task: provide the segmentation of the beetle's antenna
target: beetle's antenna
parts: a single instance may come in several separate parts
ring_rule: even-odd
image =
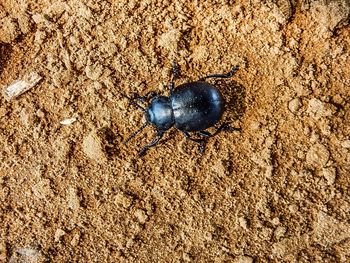
[[[129,100],[129,105],[131,104],[135,106],[141,110],[141,111],[145,112],[146,110],[146,109],[137,103],[131,98],[124,94],[121,94],[121,95]]]
[[[147,122],[141,126],[138,130],[132,133],[128,139],[123,142],[125,144],[126,144],[138,134],[150,123]]]
[[[146,109],[134,101],[130,101],[129,103],[135,106],[144,112],[146,111]]]

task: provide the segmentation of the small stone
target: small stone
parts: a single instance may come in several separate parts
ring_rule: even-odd
[[[248,230],[247,221],[244,217],[240,217],[239,219],[238,217],[239,224],[243,229]]]
[[[350,140],[344,140],[341,144],[342,147],[348,149],[350,148]]]
[[[66,126],[70,125],[76,121],[78,119],[75,117],[71,117],[73,118],[68,118],[61,121],[60,120],[60,124],[64,125],[68,125]]]
[[[65,235],[66,233],[65,231],[61,229],[57,229],[54,236],[54,240],[55,242],[59,242],[61,237]]]
[[[8,262],[10,263],[21,262],[29,262],[27,263],[41,262],[43,261],[43,257],[41,253],[36,249],[28,247],[23,247],[25,248],[18,248],[14,250]]]
[[[80,238],[80,234],[79,233],[75,233],[73,236],[73,237],[70,243],[72,246],[76,246],[79,242]]]
[[[279,238],[283,237],[286,232],[286,227],[280,226],[279,226],[275,229],[274,234],[274,235],[276,239],[281,239]]]
[[[322,211],[320,211],[317,217],[315,226],[314,231],[314,235],[313,240],[323,246],[329,246],[336,243],[340,243],[340,242],[350,238],[350,224],[348,224],[346,220],[340,222],[337,218],[333,217]]]
[[[187,262],[191,262],[192,261],[191,256],[187,253],[184,252],[183,255],[183,260]]]
[[[69,187],[67,193],[67,207],[70,209],[75,210],[79,208],[80,206],[80,200],[78,196],[75,188],[71,187]]]
[[[261,228],[258,234],[259,238],[261,238],[263,240],[269,240],[271,237],[273,233],[273,230],[269,228],[265,227],[263,228]]]
[[[40,118],[44,118],[45,117],[45,113],[40,109],[38,109],[36,113],[36,115]]]
[[[19,80],[14,81],[12,84],[5,88],[4,93],[5,99],[10,100],[26,92],[37,85],[42,79],[40,75],[35,72],[31,72],[31,73],[25,75]]]
[[[140,223],[143,224],[145,223],[148,217],[145,212],[146,211],[140,210],[142,209],[137,209],[134,214]]]
[[[288,104],[288,109],[294,114],[296,114],[301,107],[302,106],[301,99],[299,98],[295,98],[291,100]]]
[[[317,133],[316,132],[312,132],[310,136],[310,141],[311,143],[315,143],[320,140],[320,135]]]
[[[324,145],[320,144],[315,144],[309,149],[306,155],[306,160],[307,164],[308,164],[315,167],[324,167],[327,163],[329,159],[330,155],[329,151],[327,149]]]
[[[304,159],[305,158],[305,154],[302,150],[298,150],[297,155],[298,158],[300,159]]]
[[[335,183],[336,175],[336,169],[333,167],[329,167],[322,169],[322,173],[323,177],[327,180],[327,184],[330,185],[331,185]]]
[[[37,183],[36,184],[32,186],[32,191],[34,196],[41,199],[45,199],[52,194],[52,190],[50,186],[50,182],[51,183],[49,179],[43,179]]]
[[[257,121],[252,121],[250,125],[250,129],[253,130],[257,130],[261,128],[261,123]]]
[[[212,233],[208,232],[206,232],[204,236],[207,241],[211,241],[213,238],[213,237]]]
[[[36,214],[37,217],[42,219],[43,217],[44,219],[44,214],[41,212],[40,212]]]
[[[305,126],[303,131],[304,135],[309,136],[311,132],[311,131],[310,127],[306,126]]]
[[[311,99],[309,101],[307,112],[311,115],[316,115],[316,113],[321,112],[322,112],[324,107],[323,108],[323,104],[322,101],[319,100],[315,98]]]
[[[93,65],[89,65],[85,68],[85,72],[87,77],[92,80],[98,80],[102,74],[103,72],[103,66],[99,64],[95,64]]]
[[[36,24],[45,23],[47,21],[44,17],[43,15],[39,14],[33,14],[31,18],[32,18],[32,19]]]
[[[272,224],[275,225],[279,225],[280,223],[280,219],[277,217],[276,217],[272,220]]]
[[[128,196],[122,193],[118,193],[115,198],[114,201],[114,202],[116,205],[120,205],[124,207],[125,208],[129,208],[131,205],[133,200],[131,196]]]
[[[41,45],[43,43],[47,36],[45,31],[42,31],[38,30],[34,35],[34,41],[36,44],[37,45]]]
[[[88,136],[84,138],[82,145],[82,149],[83,151],[89,158],[94,160],[98,162],[102,162],[105,160],[105,156],[103,151],[102,149],[102,145],[100,140],[95,132],[91,132]]]
[[[288,207],[288,208],[291,213],[296,213],[298,210],[298,206],[294,204],[293,204]]]
[[[331,110],[327,109],[326,108],[323,102],[318,99],[314,98],[309,100],[307,112],[310,116],[311,117],[317,120],[323,117],[331,116],[332,114]]]

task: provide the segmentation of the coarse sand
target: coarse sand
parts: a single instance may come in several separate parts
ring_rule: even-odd
[[[189,1],[123,0],[72,0],[62,1],[40,0],[0,0],[0,262],[302,262],[350,262],[350,0],[266,0]],[[145,156],[139,158],[137,152],[154,138],[155,130],[150,126],[126,145],[122,142],[143,124],[144,116],[123,97],[155,91],[167,96],[172,63],[175,59],[182,71],[177,85],[211,74],[228,72],[235,64],[241,68],[231,79],[219,82],[228,107],[223,118],[241,131],[223,132],[208,140],[204,154],[200,154],[197,144],[185,139],[182,133],[174,129],[166,133],[159,145],[149,150]],[[14,87],[26,87],[21,94],[11,96]]]

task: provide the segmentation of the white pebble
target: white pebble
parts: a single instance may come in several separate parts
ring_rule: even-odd
[[[68,118],[61,121],[60,120],[60,124],[65,125],[70,125],[76,121],[78,119],[75,117],[71,117],[73,118]]]
[[[14,82],[4,90],[5,99],[10,100],[20,95],[34,87],[37,83],[38,84],[42,77],[35,72],[32,72],[22,77],[24,78],[20,79],[22,80],[17,80]]]

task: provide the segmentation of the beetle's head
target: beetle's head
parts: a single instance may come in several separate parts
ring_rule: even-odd
[[[144,112],[146,121],[140,128],[131,134],[129,138],[124,141],[124,144],[126,144],[132,139],[136,137],[147,125],[151,124],[155,126],[158,131],[165,131],[174,125],[174,116],[170,99],[164,96],[156,96],[151,102],[147,108],[139,104],[133,99],[123,94],[121,95],[128,99],[129,103],[133,105],[139,109]]]
[[[148,122],[154,125],[159,130],[163,130],[163,131],[167,130],[174,125],[174,116],[170,99],[167,97],[163,96],[159,96],[154,98],[148,108],[146,109],[145,114],[147,122]]]

